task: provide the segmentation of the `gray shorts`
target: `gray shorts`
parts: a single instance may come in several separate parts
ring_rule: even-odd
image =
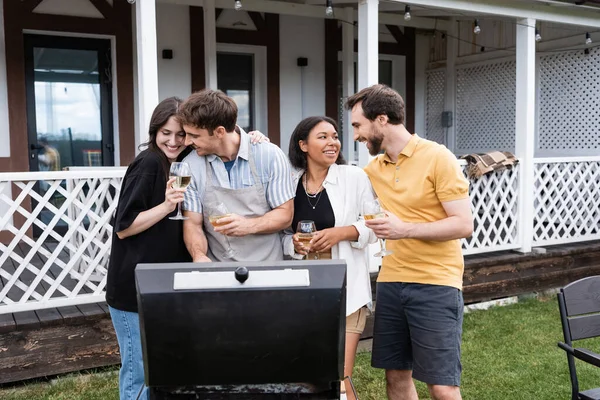
[[[390,370],[412,370],[414,378],[427,384],[453,386],[460,386],[461,366],[460,355],[463,315],[463,299],[461,290],[447,286],[393,282],[378,282],[377,289],[372,355],[372,367]]]

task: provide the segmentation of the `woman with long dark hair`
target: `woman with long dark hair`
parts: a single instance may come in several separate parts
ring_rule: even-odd
[[[149,140],[140,147],[144,149],[129,166],[122,183],[119,201],[113,225],[113,237],[108,272],[106,298],[117,337],[120,350],[122,364],[119,379],[120,400],[134,400],[142,390],[141,399],[148,399],[148,392],[144,385],[144,374],[134,272],[135,266],[139,263],[181,262],[192,261],[183,241],[182,221],[168,218],[176,209],[178,203],[182,202],[185,189],[173,189],[172,184],[174,179],[168,180],[170,166],[172,162],[180,160],[186,155],[185,134],[176,116],[181,100],[175,97],[169,97],[158,104],[152,115],[149,128]]]
[[[289,155],[290,161],[295,170],[296,196],[294,202],[294,216],[292,226],[284,238],[284,253],[295,258],[322,259],[345,259],[347,266],[346,324],[345,376],[351,376],[358,342],[365,325],[367,310],[371,305],[371,293],[367,244],[376,242],[376,237],[360,218],[362,204],[374,199],[372,188],[366,173],[358,167],[346,165],[340,152],[341,146],[338,136],[336,123],[331,118],[314,116],[304,119],[296,127],[290,140]],[[296,228],[299,222],[305,220],[315,221],[316,229],[308,246],[303,245],[298,236]],[[347,398],[352,399],[351,391],[347,391]]]

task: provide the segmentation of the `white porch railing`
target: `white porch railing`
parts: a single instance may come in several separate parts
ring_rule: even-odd
[[[518,165],[513,169],[487,174],[476,180],[470,180],[470,191],[471,207],[474,219],[474,230],[471,237],[462,240],[463,255],[506,250],[519,248],[517,220],[518,210],[518,178],[519,170]],[[459,161],[466,176],[466,163],[463,159]]]
[[[121,181],[125,170],[120,168],[91,171],[0,173],[0,235],[4,244],[0,243],[0,313],[6,313],[89,303],[103,301],[105,295],[106,275],[112,231],[111,220],[117,205]]]
[[[104,301],[106,276],[112,231],[111,218],[116,209],[124,168],[77,170],[66,172],[0,173],[0,314]],[[534,242],[535,246],[590,240],[600,240],[600,157],[561,159],[536,159],[535,187]],[[518,235],[519,166],[514,169],[493,173],[471,182],[470,194],[475,227],[472,237],[461,241],[465,255],[521,248],[522,242]]]
[[[595,240],[600,240],[600,157],[559,158],[543,158],[535,160],[535,178],[534,233],[533,242],[534,246],[548,245]]]

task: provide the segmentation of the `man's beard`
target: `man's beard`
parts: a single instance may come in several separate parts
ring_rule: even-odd
[[[383,140],[383,136],[380,131],[378,131],[375,127],[373,131],[372,137],[368,140],[370,145],[369,152],[371,156],[376,156],[381,152],[381,148]]]

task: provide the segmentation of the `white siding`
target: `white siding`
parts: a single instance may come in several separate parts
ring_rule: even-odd
[[[323,115],[325,111],[325,71],[324,48],[324,19],[280,15],[280,76],[281,148],[287,153],[290,137],[297,123],[304,117],[315,115]],[[308,57],[308,67],[297,67],[297,57]]]
[[[184,99],[191,94],[191,61],[189,7],[185,6],[157,3],[156,7],[157,23],[158,78],[159,98],[161,100],[168,97],[177,96]],[[162,59],[162,49],[169,49],[173,50],[173,59]]]

